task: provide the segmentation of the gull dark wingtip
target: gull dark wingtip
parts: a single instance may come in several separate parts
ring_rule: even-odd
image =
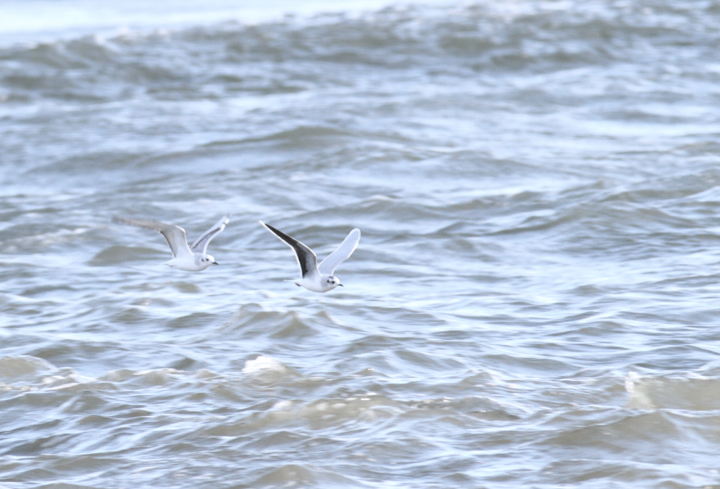
[[[260,221],[263,226],[277,234],[278,233],[280,233],[281,232],[271,225],[267,223]]]
[[[294,238],[277,229],[270,225],[265,223],[264,225],[270,230],[278,237],[290,245],[294,248],[297,248],[299,241]]]
[[[302,275],[304,277],[314,269],[317,267],[316,261],[316,257],[313,251],[305,245],[296,239],[280,231],[269,224],[259,221],[265,228],[272,233],[279,239],[284,242],[294,250],[296,256],[301,269]]]
[[[269,230],[279,238],[287,243],[294,248],[297,246],[298,241],[290,236],[277,229],[269,224],[260,221],[263,226]]]

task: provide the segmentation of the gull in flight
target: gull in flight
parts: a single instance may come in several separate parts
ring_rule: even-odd
[[[164,264],[185,271],[203,271],[211,265],[218,265],[214,258],[206,253],[210,241],[225,228],[229,220],[229,215],[225,215],[197,239],[190,247],[187,243],[185,230],[178,226],[157,221],[130,219],[115,217],[115,221],[135,226],[151,229],[159,232],[165,238],[171,249],[174,258]]]
[[[326,292],[342,285],[337,277],[333,275],[335,269],[353,253],[357,247],[360,239],[360,230],[356,228],[352,230],[338,248],[318,265],[316,255],[308,246],[263,222],[259,221],[262,225],[294,250],[299,265],[302,273],[302,279],[293,282],[298,286],[302,286],[313,292]]]

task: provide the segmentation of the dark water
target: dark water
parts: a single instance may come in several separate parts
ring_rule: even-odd
[[[652,2],[567,1],[398,6],[348,13],[288,17],[251,24],[230,20],[168,26],[164,24],[89,32],[13,36],[0,47],[0,310],[0,488],[483,487],[628,487],[639,488],[720,487],[718,448],[720,441],[720,165],[720,2]],[[319,296],[283,281],[298,276],[291,252],[256,222],[270,222],[326,255],[354,226],[363,230],[360,248],[336,272],[346,287]],[[221,265],[196,274],[166,268],[170,251],[157,233],[111,223],[114,215],[159,219],[182,224],[192,240],[227,211],[233,217],[209,250]]]

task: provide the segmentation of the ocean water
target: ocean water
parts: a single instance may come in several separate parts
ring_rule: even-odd
[[[83,0],[7,2],[0,5],[0,448],[0,489],[340,487],[375,488],[686,488],[720,488],[720,116],[720,1],[526,1],[395,4],[356,1],[346,8],[317,1],[300,8],[279,1],[251,9],[220,0],[201,6],[175,0],[164,8],[114,1],[99,6]],[[364,233],[357,252],[336,271],[346,287],[317,295],[284,281],[299,276],[292,252],[257,223],[261,218],[326,255],[356,226]],[[196,274],[168,268],[169,251],[159,233],[112,223],[113,216],[159,219],[183,225],[191,241],[228,211],[232,221],[209,249],[220,265]]]

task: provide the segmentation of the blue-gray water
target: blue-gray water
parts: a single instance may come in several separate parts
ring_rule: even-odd
[[[249,23],[233,18],[164,23],[161,11],[114,29],[100,23],[8,33],[0,48],[0,489],[322,487],[397,488],[719,487],[720,409],[720,1],[523,1],[375,7],[359,12],[279,16]],[[326,254],[355,226],[364,233],[358,250],[336,272],[346,287],[319,296],[284,281],[299,274],[291,251],[256,223],[261,218]],[[196,274],[168,268],[169,251],[160,234],[112,223],[113,215],[159,219],[184,225],[191,241],[227,211],[232,222],[209,249],[221,265]]]

